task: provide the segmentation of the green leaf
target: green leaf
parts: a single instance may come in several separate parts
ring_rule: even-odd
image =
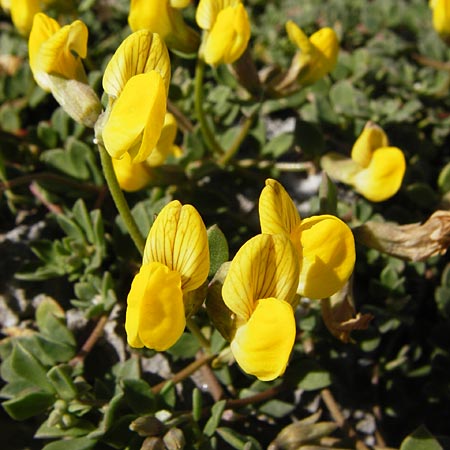
[[[224,262],[228,261],[229,257],[229,251],[227,239],[223,233],[217,225],[214,225],[207,229],[208,240],[210,255],[210,266],[209,277],[214,276]]]
[[[96,445],[97,441],[85,437],[78,438],[67,440],[66,439],[53,442],[44,446],[42,450],[90,450]]]
[[[48,378],[50,382],[53,386],[57,394],[61,399],[69,401],[75,398],[77,394],[77,390],[72,379],[72,372],[73,370],[71,366],[67,364],[61,364],[50,369],[47,374]]]
[[[124,379],[122,382],[125,400],[134,412],[138,414],[147,414],[153,412],[155,407],[155,399],[150,387],[144,380],[136,379]]]
[[[222,439],[226,442],[233,448],[239,450],[261,450],[262,448],[258,442],[254,438],[249,436],[245,436],[237,432],[230,428],[226,427],[221,427],[216,430]]]
[[[66,149],[53,149],[43,152],[40,159],[45,163],[74,178],[85,181],[90,178],[90,169],[87,163],[91,149],[85,144],[79,141],[74,140],[70,140]]]
[[[262,155],[267,156],[269,155],[274,158],[278,158],[289,150],[292,146],[294,142],[294,133],[283,133],[273,138],[262,148],[261,153]]]
[[[201,391],[197,388],[195,387],[192,393],[192,413],[194,421],[198,422],[201,418],[202,414],[202,395]]]
[[[400,450],[443,450],[442,446],[438,442],[429,432],[424,426],[420,426],[410,435],[404,439],[400,447]]]
[[[438,177],[438,185],[441,192],[445,194],[446,193],[450,191],[450,163],[447,163],[442,169]]]
[[[268,415],[275,418],[281,418],[288,415],[295,409],[295,405],[276,399],[272,399],[264,404],[259,408],[259,411]]]
[[[221,420],[223,412],[225,408],[226,404],[226,400],[220,400],[212,406],[211,411],[211,415],[205,426],[203,431],[206,436],[210,437],[213,435]]]
[[[298,368],[295,372],[295,375],[298,380],[298,386],[304,390],[309,391],[321,389],[330,385],[331,383],[331,377],[329,372],[325,370],[321,367],[315,361],[309,360],[303,360],[298,363]]]
[[[54,391],[53,387],[47,377],[47,372],[41,363],[16,340],[11,354],[10,364],[11,370],[15,372],[19,378],[26,380],[33,386],[46,392],[53,393]]]
[[[25,390],[21,395],[1,403],[6,412],[15,420],[24,420],[44,412],[55,402],[55,396],[48,392],[33,390]]]
[[[49,297],[46,297],[39,305],[36,311],[36,323],[43,336],[61,344],[65,344],[71,346],[75,346],[76,342],[72,332],[67,327],[65,320],[65,315],[64,311],[56,301]]]

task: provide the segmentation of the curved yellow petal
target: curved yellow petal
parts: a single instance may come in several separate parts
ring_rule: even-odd
[[[142,189],[148,184],[151,179],[151,174],[147,165],[146,162],[134,164],[131,162],[131,158],[127,152],[121,159],[112,158],[113,167],[120,187],[123,191],[133,192]]]
[[[186,325],[180,275],[161,264],[155,263],[144,264],[134,279],[128,297],[125,327],[129,345],[136,348],[146,347],[160,351],[165,350],[175,344],[182,334]]]
[[[354,143],[351,153],[351,158],[363,168],[369,165],[374,151],[379,148],[388,146],[388,138],[385,132],[378,126],[369,122],[365,127],[360,135]]]
[[[177,133],[177,123],[175,117],[170,113],[166,113],[164,120],[164,124],[162,129],[160,137],[155,147],[146,161],[148,165],[152,167],[156,167],[162,165],[170,154],[174,154],[175,152],[179,151],[179,147],[175,146],[174,143]]]
[[[222,288],[222,294],[225,305],[238,316],[241,321],[248,321],[253,312],[257,300],[262,298],[275,297],[290,303],[294,300],[298,282],[299,270],[298,259],[295,249],[287,236],[283,234],[270,235],[266,234],[260,234],[247,241],[238,251],[231,263]]]
[[[20,33],[24,36],[28,36],[31,30],[33,22],[34,15],[41,11],[40,0],[11,0],[10,5],[10,12],[12,21],[14,25]]]
[[[204,58],[206,63],[214,66],[221,64],[230,64],[236,61],[243,53],[247,47],[250,36],[250,25],[247,13],[243,5],[240,3],[235,6],[230,6],[223,9],[217,14],[216,20],[207,36],[204,48]]]
[[[196,12],[196,21],[200,28],[204,30],[210,30],[213,26],[215,22],[220,11],[225,8],[231,6],[235,6],[242,2],[239,0],[200,0]]]
[[[231,350],[239,366],[247,373],[255,376],[261,380],[266,381],[272,380],[284,373],[295,340],[296,328],[293,310],[290,304],[276,298],[267,298],[256,301],[254,311],[247,323],[238,328],[231,343]]]
[[[277,181],[273,179],[267,179],[264,187],[260,195],[259,202],[259,213],[262,233],[274,234],[283,233],[289,235],[292,231],[301,221],[298,211],[289,195],[281,184]]]
[[[313,55],[315,50],[309,39],[300,27],[292,21],[288,21],[285,26],[289,39],[294,43],[303,54],[309,55]]]
[[[170,82],[170,61],[167,48],[160,36],[147,30],[139,30],[127,37],[121,44],[106,67],[103,78],[103,87],[105,92],[113,98],[117,98],[125,87],[126,83],[134,76],[140,74],[155,71],[163,78],[167,94]]]
[[[343,287],[353,271],[355,260],[355,247],[353,234],[348,226],[337,217],[330,215],[320,215],[304,219],[294,232],[292,236],[294,244],[297,249],[300,259],[300,274],[298,288],[298,294],[314,299],[319,299],[328,297],[335,293]]]
[[[394,195],[400,188],[406,168],[406,162],[402,151],[396,147],[383,147],[374,151],[369,166],[355,175],[353,182],[355,189],[365,197],[371,201],[378,202],[386,200]]]
[[[143,263],[145,264],[154,261],[160,262],[181,275],[183,293],[199,288],[205,281],[209,272],[209,251],[207,235],[205,226],[197,210],[191,205],[182,205],[179,201],[175,200],[165,206],[158,215],[153,224],[148,235],[144,252]]]
[[[67,79],[74,79],[86,83],[87,81],[85,72],[80,58],[85,58],[87,51],[87,47],[88,31],[86,25],[82,22],[78,20],[69,25],[60,28],[59,24],[54,20],[42,13],[35,14],[32,28],[29,39],[29,50],[30,66],[37,83],[45,90],[49,91],[51,83],[48,80],[48,75],[57,75]]]
[[[166,107],[166,98],[164,81],[158,72],[151,71],[133,76],[126,84],[118,99],[114,102],[111,112],[103,129],[102,134],[105,147],[110,155],[114,158],[121,158],[127,151],[130,155],[133,163],[145,161],[158,141],[163,124]]]

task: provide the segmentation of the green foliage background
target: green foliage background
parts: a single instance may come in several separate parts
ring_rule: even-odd
[[[132,351],[127,347],[123,328],[126,294],[141,261],[106,190],[92,131],[74,123],[34,82],[27,61],[27,44],[3,13],[0,28],[0,181],[0,255],[1,395],[4,400],[0,418],[2,448],[89,449],[140,448],[145,438],[164,436],[166,448],[178,448],[171,442],[185,442],[185,448],[268,448],[300,448],[313,443],[328,448],[394,447],[404,450],[450,448],[448,426],[450,418],[450,264],[444,255],[421,262],[406,262],[358,244],[353,290],[357,310],[375,316],[367,330],[354,332],[350,343],[339,342],[323,325],[319,302],[302,301],[297,316],[299,334],[285,378],[266,384],[246,376],[234,365],[228,365],[226,351],[211,368],[181,382],[154,389],[164,379],[169,378],[199,357],[200,345],[189,332],[168,352]],[[450,68],[450,51],[431,27],[431,12],[425,0],[386,0],[270,1],[249,0],[245,3],[253,24],[250,50],[258,69],[272,64],[287,67],[295,51],[283,28],[287,19],[293,20],[309,34],[328,24],[339,34],[341,48],[338,63],[331,75],[285,99],[250,98],[238,85],[229,67],[206,71],[205,108],[223,145],[231,144],[239,130],[241,118],[257,110],[257,117],[234,158],[223,168],[207,154],[193,111],[194,62],[171,53],[173,75],[169,98],[195,128],[180,126],[178,140],[185,152],[180,164],[162,167],[156,183],[140,193],[126,194],[142,232],[146,236],[156,213],[172,198],[197,206],[207,226],[219,225],[211,238],[215,268],[231,257],[244,241],[259,232],[256,203],[266,177],[272,176],[284,183],[306,216],[322,211],[317,191],[306,193],[303,187],[314,180],[321,154],[333,150],[348,155],[355,139],[368,119],[376,122],[385,130],[392,144],[404,150],[408,169],[400,192],[388,201],[374,205],[342,185],[337,186],[337,212],[352,228],[368,221],[423,222],[436,210],[450,207]],[[120,42],[131,32],[127,25],[128,1],[80,1],[76,14],[89,28],[89,53],[85,64],[92,84],[100,94],[103,69]],[[205,312],[201,309],[195,320],[210,339],[213,355],[225,349],[225,340],[211,328]],[[85,356],[82,347],[98,323],[106,325],[105,332]],[[325,396],[331,392],[348,422],[339,428]],[[277,163],[306,163],[307,170],[286,173]],[[194,8],[192,4],[185,16],[193,24]],[[284,436],[295,437],[291,447]]]

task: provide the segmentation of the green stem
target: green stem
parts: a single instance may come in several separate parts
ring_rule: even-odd
[[[203,92],[205,62],[200,58],[198,58],[195,71],[195,110],[200,126],[201,131],[207,146],[214,154],[223,154],[224,152],[220,144],[216,140],[207,120],[203,107],[204,99]]]
[[[130,209],[123,193],[120,187],[112,164],[112,160],[105,148],[101,143],[98,143],[103,171],[109,190],[119,213],[136,247],[139,251],[141,255],[144,253],[145,241],[131,213]]]
[[[218,160],[219,165],[225,166],[236,153],[239,150],[240,146],[247,135],[253,123],[253,118],[254,120],[255,115],[250,115],[252,116],[247,117],[239,132],[231,146],[229,148]]]
[[[188,318],[186,322],[187,322],[187,326],[190,331],[194,335],[205,350],[208,354],[210,350],[210,344],[209,340],[205,337],[201,330],[192,318]]]

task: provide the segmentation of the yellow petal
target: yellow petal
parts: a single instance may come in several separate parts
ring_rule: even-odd
[[[30,66],[37,83],[45,90],[50,90],[50,83],[48,82],[47,75],[57,75],[67,79],[75,79],[82,82],[86,82],[86,75],[80,59],[86,57],[87,49],[88,30],[84,23],[78,20],[61,28],[58,23],[43,13],[38,13],[35,17],[29,39],[29,48]]]
[[[129,345],[136,348],[146,347],[160,351],[165,350],[175,344],[182,334],[186,325],[181,287],[180,275],[159,263],[151,263],[143,265],[133,281],[128,297],[125,327]]]
[[[285,370],[295,340],[296,330],[295,320],[291,305],[284,301],[274,298],[267,298],[256,301],[255,310],[247,323],[237,329],[236,333],[231,343],[231,350],[238,364],[246,373],[254,375],[264,381],[270,381],[283,374]]]
[[[130,192],[137,191],[145,187],[151,179],[151,174],[147,165],[146,162],[134,164],[131,162],[131,158],[127,152],[121,159],[112,158],[113,167],[119,184],[122,190]]]
[[[200,28],[206,30],[210,30],[213,26],[217,18],[217,16],[221,10],[229,6],[235,6],[242,2],[239,0],[200,0],[196,12],[196,21]]]
[[[103,140],[108,153],[114,158],[120,158],[124,153],[129,152],[133,163],[144,161],[149,155],[159,139],[164,120],[166,108],[166,96],[164,82],[159,73],[155,71],[135,75],[127,83],[120,96],[114,103],[110,114],[102,132]]]
[[[388,146],[388,139],[386,133],[379,127],[373,123],[369,122],[365,127],[360,135],[354,143],[350,157],[362,167],[367,167],[370,163],[374,151],[379,148]]]
[[[170,82],[170,60],[166,46],[158,34],[154,34],[148,30],[139,30],[126,38],[119,47],[106,67],[103,79],[103,87],[105,92],[110,96],[114,98],[118,97],[128,81],[134,76],[140,74],[155,71],[160,74],[164,82],[167,94]]]
[[[244,6],[240,4],[223,9],[219,12],[206,40],[204,51],[204,58],[206,63],[214,66],[220,64],[230,64],[236,61],[242,55],[246,48],[250,37],[250,26],[248,16]]]
[[[163,164],[169,155],[174,153],[179,148],[174,145],[175,140],[177,132],[177,123],[175,117],[170,113],[166,113],[164,120],[164,124],[162,129],[161,134],[156,146],[152,151],[150,155],[146,161],[149,166],[154,167],[158,166]]]
[[[399,189],[401,185],[406,168],[406,162],[402,151],[396,147],[383,147],[374,151],[370,164],[366,169],[362,170],[354,177],[353,182],[355,189],[372,202],[378,202],[386,200],[394,195]]]
[[[177,8],[186,7],[188,2],[169,2],[169,0],[131,0],[130,13],[128,17],[130,28],[134,31],[146,29],[154,33],[158,33],[165,42],[169,48],[186,53],[194,52],[198,48],[199,42],[198,32],[187,26],[181,13]]]
[[[292,238],[300,258],[300,275],[298,289],[299,294],[313,299],[317,299],[329,297],[343,287],[352,273],[355,261],[355,247],[353,235],[349,227],[337,217],[330,215],[320,215],[304,219],[293,233]]]
[[[450,4],[449,0],[434,0],[430,6],[433,8],[433,26],[437,33],[446,41],[448,41],[450,37]]]
[[[40,4],[40,0],[11,0],[10,7],[11,18],[14,25],[23,36],[28,36],[31,30],[33,22],[34,15],[41,11]]]
[[[265,183],[266,184],[261,193],[259,201],[259,213],[262,233],[274,234],[283,233],[290,235],[292,231],[300,222],[300,217],[298,211],[289,195],[281,184],[275,180],[271,179],[267,179]]]
[[[171,269],[178,272],[181,276],[183,293],[196,289],[202,285],[208,276],[209,268],[209,252],[207,235],[205,226],[197,210],[191,205],[183,205],[177,200],[171,202],[162,209],[155,220],[149,233],[146,243],[143,260],[144,264],[154,261],[160,262]]]
[[[256,305],[256,301],[262,298],[275,297],[288,302],[293,302],[298,282],[299,271],[298,258],[295,249],[287,236],[280,234],[273,235],[263,234],[254,237],[245,243],[236,254],[231,263],[221,291],[225,305],[238,316],[241,321],[248,321]]]
[[[296,25],[293,21],[288,21],[285,26],[289,38],[298,48],[303,54],[309,55],[313,55],[315,50],[309,39],[302,29]]]

